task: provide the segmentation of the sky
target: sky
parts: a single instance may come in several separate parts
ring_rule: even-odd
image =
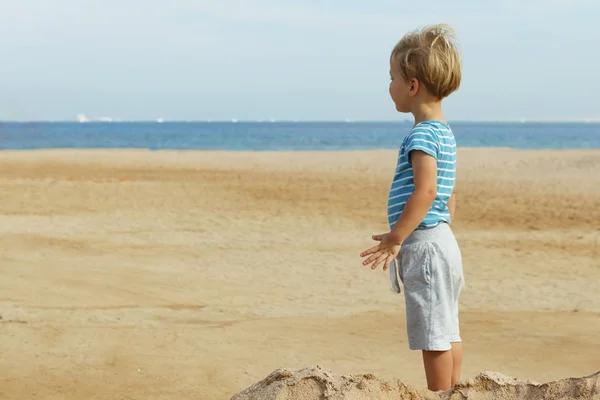
[[[463,61],[463,81],[459,90],[444,101],[445,117],[451,120],[569,120],[600,119],[600,50],[600,0],[432,0],[424,2],[393,0],[167,0],[0,0],[0,120],[72,120],[79,112],[92,117],[106,116],[126,120],[267,120],[403,120],[411,116],[397,113],[388,95],[390,50],[405,32],[424,25],[443,22],[451,24],[458,33]]]

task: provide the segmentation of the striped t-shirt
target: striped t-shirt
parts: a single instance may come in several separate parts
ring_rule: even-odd
[[[447,203],[451,196],[455,183],[456,161],[456,142],[451,129],[447,124],[440,121],[426,121],[415,125],[402,142],[399,153],[397,165],[388,198],[388,222],[391,229],[397,222],[409,198],[415,189],[412,166],[409,157],[410,150],[421,150],[437,159],[437,194],[433,203],[425,218],[416,229],[419,230],[433,228],[444,222],[450,223],[450,215]]]

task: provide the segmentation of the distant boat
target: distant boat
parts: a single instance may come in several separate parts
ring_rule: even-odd
[[[159,118],[155,121],[158,123],[164,123],[164,119],[163,118]]]
[[[231,122],[233,123],[237,123],[238,120],[236,119],[232,119]]]
[[[76,117],[77,121],[81,123],[88,122],[91,120],[83,114],[78,114]]]
[[[76,120],[81,123],[88,122],[113,122],[113,118],[111,117],[88,117],[83,114],[79,114],[76,116]]]

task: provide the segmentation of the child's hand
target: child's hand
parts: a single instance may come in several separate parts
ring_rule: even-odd
[[[391,233],[386,233],[388,234],[373,235],[373,240],[380,241],[380,244],[369,249],[361,253],[361,257],[372,255],[362,263],[366,266],[374,261],[375,261],[371,267],[372,270],[376,269],[379,264],[384,263],[383,270],[385,271],[388,269],[389,265],[398,255],[401,247],[402,241]]]

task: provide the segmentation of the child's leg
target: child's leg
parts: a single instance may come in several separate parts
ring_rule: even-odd
[[[453,360],[453,366],[451,387],[454,387],[460,379],[462,369],[463,353],[462,342],[451,343],[452,347],[451,351]]]
[[[447,351],[423,351],[423,359],[427,381],[428,389],[432,391],[443,391],[451,389],[452,385],[453,371],[453,366],[454,362],[452,349]]]
[[[428,389],[434,391],[439,391],[448,390],[455,386],[460,377],[462,366],[462,345],[460,342],[452,343],[452,349],[448,351],[423,351],[423,358],[427,381]]]

